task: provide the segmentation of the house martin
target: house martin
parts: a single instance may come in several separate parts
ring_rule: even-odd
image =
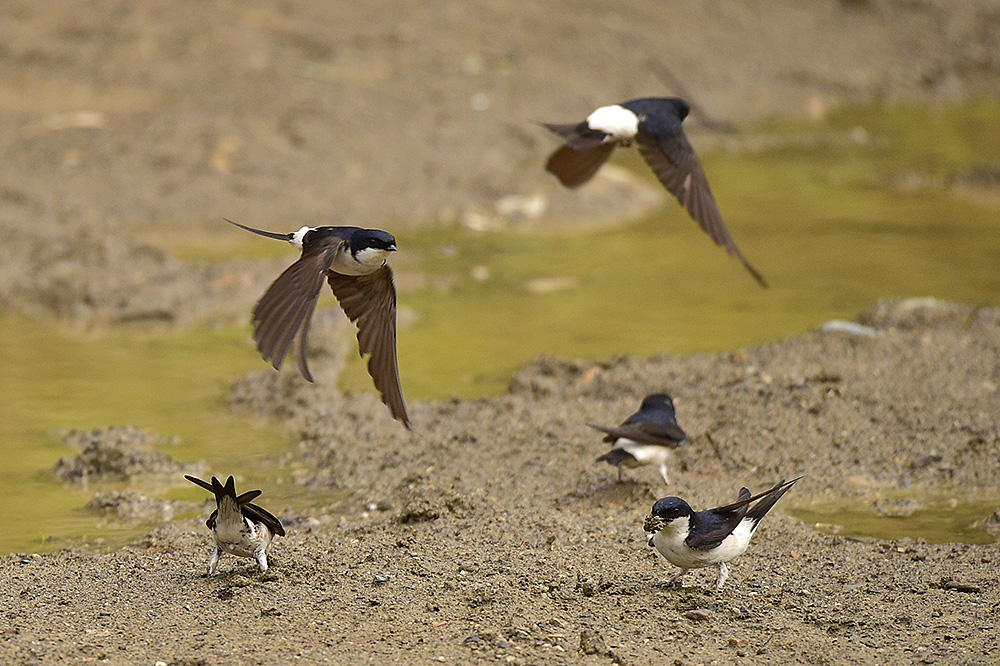
[[[565,144],[551,154],[545,168],[557,177],[564,186],[574,188],[588,181],[607,160],[616,146],[630,146],[634,140],[640,153],[660,181],[716,244],[724,246],[729,253],[736,257],[762,286],[768,286],[761,274],[746,259],[727,230],[701,165],[682,127],[683,122],[690,110],[689,104],[680,98],[640,98],[596,109],[582,122],[574,124],[541,124],[565,140]]]
[[[254,339],[263,358],[279,370],[294,338],[298,337],[297,356],[299,370],[307,381],[314,381],[306,361],[307,341],[311,318],[325,278],[348,318],[358,326],[359,354],[369,355],[367,369],[393,417],[410,429],[410,423],[400,386],[396,348],[396,294],[392,270],[385,259],[397,249],[394,237],[383,230],[329,226],[312,228],[305,226],[292,233],[276,233],[264,231],[226,220],[236,226],[259,235],[289,242],[301,251],[301,256],[272,283],[253,310]]]
[[[208,573],[213,576],[217,573],[219,560],[223,552],[246,558],[255,558],[262,573],[268,569],[267,555],[275,535],[285,536],[285,532],[279,520],[265,509],[251,502],[261,494],[260,490],[249,491],[237,496],[233,476],[229,476],[224,486],[214,475],[210,483],[190,475],[184,475],[187,480],[213,493],[218,507],[210,516],[206,524],[213,534],[216,546],[210,558]]]
[[[715,589],[720,591],[728,575],[727,563],[745,552],[760,521],[788,489],[802,477],[787,482],[783,481],[768,490],[752,497],[748,488],[741,488],[736,502],[696,513],[683,499],[676,497],[661,498],[653,505],[652,512],[644,519],[643,530],[651,534],[647,543],[681,570],[667,583],[674,586],[689,569],[718,565],[718,574]],[[756,500],[760,500],[753,507],[748,506]]]
[[[613,444],[611,450],[597,458],[598,462],[604,461],[617,467],[619,481],[623,481],[622,467],[633,468],[653,464],[657,465],[664,482],[669,485],[666,464],[673,456],[673,452],[687,437],[677,422],[673,402],[668,394],[653,394],[644,398],[638,411],[629,417],[619,427],[609,427],[587,424],[592,428],[606,434],[602,441]]]

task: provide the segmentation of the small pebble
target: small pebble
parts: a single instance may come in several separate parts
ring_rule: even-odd
[[[709,609],[702,608],[685,611],[682,616],[693,621],[703,621],[709,619],[713,613]]]
[[[878,331],[874,328],[853,322],[841,320],[831,320],[826,322],[820,327],[820,331],[824,333],[844,333],[850,335],[865,337],[878,337]]]

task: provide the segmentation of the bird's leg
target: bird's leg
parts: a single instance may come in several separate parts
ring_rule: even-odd
[[[681,568],[668,582],[666,586],[671,587],[679,584],[680,580],[689,570],[685,568]]]
[[[266,572],[268,568],[267,556],[264,548],[259,548],[254,554],[259,567],[260,573]]]
[[[222,553],[221,549],[217,546],[216,546],[210,558],[208,570],[208,575],[215,575],[217,572],[219,560]]]
[[[728,576],[728,568],[725,562],[719,562],[719,570],[718,577],[716,583],[715,590],[720,591],[724,583]]]
[[[659,467],[659,471],[666,485],[670,485],[670,481],[668,477],[666,465],[662,463]]]
[[[623,470],[621,465],[617,465],[618,477],[618,482],[623,484],[625,480],[623,474]]]

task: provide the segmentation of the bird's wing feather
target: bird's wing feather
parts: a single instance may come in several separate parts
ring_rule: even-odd
[[[726,227],[701,165],[682,127],[678,124],[667,130],[659,130],[655,135],[645,132],[641,126],[636,141],[640,153],[663,185],[672,193],[691,216],[716,244],[724,246],[729,253],[736,257],[759,283],[767,287],[766,281],[743,255]]]
[[[251,490],[243,493],[236,497],[237,504],[241,504],[240,505],[248,503],[255,499],[262,494],[262,490]]]
[[[693,532],[685,541],[686,545],[697,550],[708,550],[718,545],[745,519],[753,519],[752,529],[755,529],[763,517],[789,488],[802,478],[801,476],[788,482],[782,480],[771,488],[753,496],[748,489],[742,488],[736,502],[693,514],[694,523],[698,525],[697,534]],[[757,500],[762,500],[751,509],[748,505]]]
[[[568,145],[562,146],[553,152],[546,163],[546,170],[555,175],[564,186],[571,188],[578,187],[592,178],[613,152],[615,143],[607,143],[584,149],[576,149]]]
[[[248,503],[241,506],[242,514],[247,518],[256,523],[263,523],[273,534],[285,536],[285,531],[279,520],[269,512],[258,505],[252,503]]]
[[[672,448],[676,448],[687,436],[679,426],[665,426],[649,423],[625,423],[616,427],[608,427],[589,424],[592,428],[607,434],[605,441],[613,442],[619,438],[626,438],[640,443],[664,446]]]
[[[732,509],[727,510],[713,509],[692,514],[691,533],[685,540],[686,545],[695,550],[709,550],[718,546],[732,533],[744,518],[747,512],[747,505],[752,499],[748,488],[741,488],[737,502],[732,504]]]
[[[783,481],[778,483],[774,487],[757,497],[761,497],[760,501],[747,511],[746,517],[753,520],[753,529],[755,530],[760,521],[770,510],[781,497],[801,478],[801,476],[788,482]]]
[[[541,125],[563,138],[568,146],[578,151],[585,151],[604,143],[609,135],[603,131],[592,130],[586,122],[574,124],[555,124],[541,123]]]
[[[189,475],[184,475],[184,478],[210,492],[214,492],[213,485],[203,480],[193,476]]]
[[[254,308],[253,314],[254,336],[259,351],[264,359],[272,364],[275,369],[279,369],[293,339],[299,332],[299,367],[304,377],[309,381],[314,381],[305,360],[309,322],[321,290],[324,277],[343,241],[333,243],[318,243],[305,246],[301,257],[280,275],[271,285]]]
[[[385,403],[395,418],[410,428],[409,420],[400,385],[396,349],[396,294],[391,267],[387,265],[374,273],[358,276],[348,276],[333,272],[328,274],[328,281],[347,317],[359,327],[357,337],[361,355],[369,354],[368,370]]]

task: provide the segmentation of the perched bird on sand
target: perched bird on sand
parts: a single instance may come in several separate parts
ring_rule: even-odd
[[[219,559],[223,553],[256,559],[261,572],[267,571],[267,554],[271,549],[271,542],[275,535],[286,536],[280,521],[262,508],[250,502],[259,496],[261,491],[251,490],[240,495],[236,495],[236,482],[231,475],[224,486],[214,475],[211,483],[186,474],[183,478],[215,495],[216,508],[206,523],[215,538],[215,548],[208,563],[208,574],[213,577],[219,568]]]
[[[783,481],[763,493],[752,496],[747,488],[741,488],[737,502],[695,513],[684,500],[677,497],[660,498],[653,506],[652,513],[645,518],[643,529],[650,534],[648,544],[681,570],[667,583],[674,586],[689,569],[718,565],[718,574],[715,589],[720,591],[728,575],[727,563],[745,552],[760,521],[788,489],[802,477],[787,482]],[[759,499],[753,507],[748,506]]]
[[[358,326],[359,353],[369,354],[368,371],[393,417],[410,429],[410,424],[400,385],[396,349],[396,294],[392,270],[385,259],[397,249],[394,237],[383,230],[330,226],[312,228],[305,226],[292,233],[276,233],[259,230],[227,220],[233,225],[262,236],[289,242],[301,251],[301,256],[272,283],[253,310],[254,339],[263,358],[279,370],[294,338],[298,337],[297,356],[299,369],[306,380],[313,382],[306,360],[307,342],[311,318],[325,278],[348,318]]]
[[[673,452],[686,438],[686,434],[678,424],[672,399],[668,394],[652,394],[643,399],[639,411],[627,418],[619,427],[608,427],[591,424],[589,426],[606,434],[604,441],[612,444],[612,450],[597,458],[598,462],[604,461],[617,467],[619,482],[623,481],[622,467],[633,468],[648,465],[657,465],[661,476],[666,484],[670,484],[666,464],[673,456]]]
[[[216,546],[210,559],[208,572],[210,576],[217,573],[219,559],[224,551],[239,557],[256,559],[261,573],[268,569],[267,555],[275,535],[285,536],[285,532],[279,520],[263,508],[250,502],[262,493],[259,489],[236,495],[234,477],[229,476],[224,486],[214,475],[211,483],[186,474],[185,479],[215,494],[217,509],[210,516],[206,524],[213,534]]]
[[[682,127],[690,109],[688,103],[678,98],[640,98],[596,109],[584,121],[574,124],[541,124],[565,140],[565,144],[556,150],[547,161],[546,169],[557,177],[564,186],[574,188],[588,181],[608,159],[616,146],[630,146],[634,140],[643,157],[665,188],[676,197],[690,215],[711,238],[739,260],[762,286],[767,287],[766,281],[744,256],[727,230],[701,165]]]

